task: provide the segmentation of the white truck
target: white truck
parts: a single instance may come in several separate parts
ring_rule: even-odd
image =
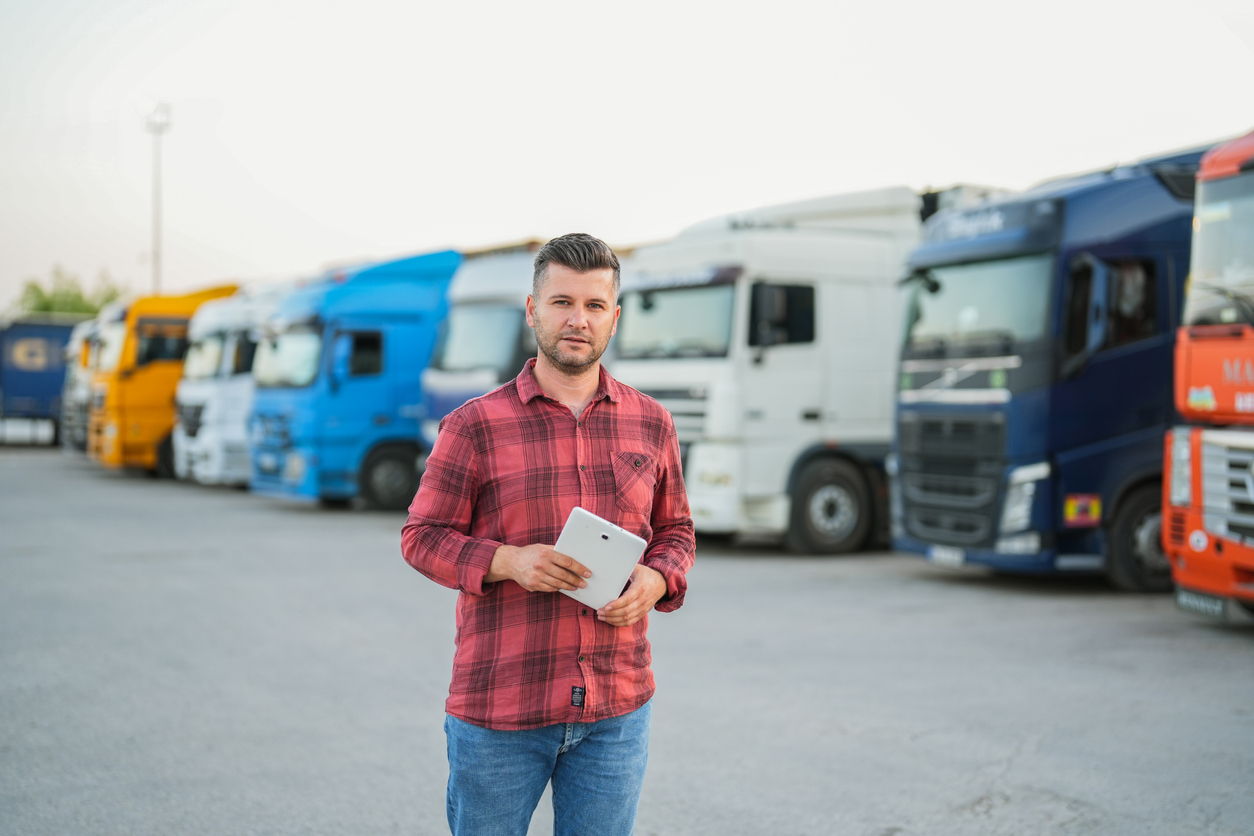
[[[721,217],[686,228],[674,240],[634,250],[632,275],[625,276],[612,372],[618,379],[658,399],[673,415],[679,438],[695,528],[705,534],[782,537],[791,550],[810,553],[846,553],[887,535],[887,494],[883,463],[890,446],[902,303],[897,283],[905,276],[906,256],[919,240],[923,218],[942,207],[979,200],[993,190],[967,186],[921,195],[905,186],[832,196]]]
[[[247,425],[255,389],[252,368],[257,345],[257,334],[280,300],[295,284],[278,283],[243,289],[232,296],[204,303],[197,309],[188,326],[189,346],[176,395],[177,418],[172,436],[176,477],[208,484],[247,486],[251,472]]]
[[[534,256],[541,242],[527,242],[515,246],[495,248],[467,255],[449,287],[449,311],[430,363],[422,375],[424,418],[420,426],[426,450],[434,444],[440,421],[450,412],[472,398],[483,395],[516,376],[527,359],[536,355],[534,336],[525,319],[525,300],[531,289]]]

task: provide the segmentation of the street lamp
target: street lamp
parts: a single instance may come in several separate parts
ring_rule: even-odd
[[[162,190],[161,185],[161,136],[171,128],[171,110],[168,102],[158,102],[146,118],[146,130],[153,136],[152,211],[152,256],[153,290],[154,294],[160,294],[162,260],[161,239]]]

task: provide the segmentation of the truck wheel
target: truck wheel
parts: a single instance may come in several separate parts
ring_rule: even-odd
[[[1133,491],[1120,506],[1109,532],[1107,575],[1112,585],[1121,590],[1135,592],[1169,592],[1173,587],[1170,562],[1166,558],[1161,542],[1162,518],[1161,510],[1162,494],[1159,486],[1146,486]]]
[[[848,462],[837,459],[824,459],[807,464],[798,478],[792,500],[791,518],[787,539],[788,548],[794,552],[818,554],[848,553],[859,548],[865,543],[871,524],[869,494],[865,480],[857,468]]]
[[[368,456],[363,466],[360,485],[362,495],[369,507],[384,510],[405,510],[413,500],[419,481],[416,463],[417,451],[410,449],[392,447],[376,450]]]
[[[176,477],[172,436],[167,436],[158,447],[155,467],[150,472],[152,476],[162,479],[172,479]]]
[[[1254,617],[1254,602],[1251,602],[1240,600],[1235,601],[1249,616]]]

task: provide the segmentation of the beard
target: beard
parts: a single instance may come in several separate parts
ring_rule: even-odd
[[[555,369],[564,374],[574,376],[583,372],[599,361],[608,344],[608,336],[603,340],[598,340],[596,333],[580,334],[567,332],[550,335],[537,321],[533,329],[538,347]],[[564,351],[561,346],[561,339],[568,336],[587,340],[590,350],[587,355],[578,355]]]

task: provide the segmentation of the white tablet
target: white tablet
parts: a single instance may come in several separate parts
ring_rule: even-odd
[[[555,545],[555,550],[580,562],[592,572],[592,577],[585,579],[588,586],[573,591],[561,590],[562,593],[595,609],[599,609],[619,597],[647,545],[645,540],[580,507],[575,507],[571,512]]]

